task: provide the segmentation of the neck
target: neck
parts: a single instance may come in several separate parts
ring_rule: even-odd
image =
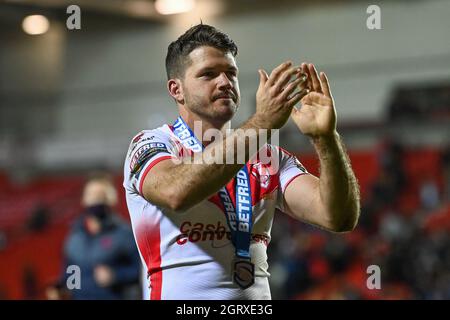
[[[224,136],[227,129],[231,129],[231,121],[227,121],[219,120],[216,121],[208,119],[203,118],[196,114],[188,111],[184,108],[180,108],[180,115],[192,131],[198,140],[202,142],[205,147],[214,141],[207,141],[202,138],[205,137],[205,132],[210,129],[215,129],[221,131]]]

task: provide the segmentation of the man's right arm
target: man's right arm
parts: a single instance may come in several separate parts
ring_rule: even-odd
[[[246,163],[254,154],[250,154],[248,136],[239,133],[239,130],[211,144],[202,152],[202,164],[190,164],[182,162],[178,164],[168,159],[159,162],[152,167],[151,174],[145,175],[141,191],[144,198],[156,205],[178,211],[183,211],[188,209],[217,192],[220,188],[228,183],[244,165],[237,162],[237,146],[245,145],[245,159]],[[260,82],[257,94],[256,113],[239,128],[245,131],[250,129],[259,132],[263,129],[269,130],[281,128],[286,122],[294,105],[304,96],[306,89],[293,94],[294,90],[305,80],[297,67],[291,67],[291,63],[284,63],[273,70],[269,78],[264,70],[260,70]],[[220,164],[214,160],[218,158],[215,153],[219,153],[223,160]],[[234,158],[233,164],[226,163],[229,158]],[[297,75],[294,80],[290,80],[293,75]]]

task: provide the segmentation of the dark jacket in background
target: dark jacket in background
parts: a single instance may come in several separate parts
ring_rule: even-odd
[[[65,243],[64,249],[64,253],[66,265],[64,270],[63,285],[65,286],[67,279],[71,274],[66,273],[68,265],[78,265],[81,271],[81,289],[75,289],[69,290],[73,299],[141,299],[139,283],[140,273],[140,259],[132,232],[131,227],[114,214],[110,213],[102,219],[102,229],[98,234],[93,235],[88,232],[85,226],[86,215],[83,215],[74,225]],[[107,287],[102,287],[97,284],[94,278],[94,267],[103,264],[113,269],[115,276],[113,284]]]

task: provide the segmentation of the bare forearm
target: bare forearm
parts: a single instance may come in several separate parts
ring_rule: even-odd
[[[313,143],[319,157],[320,163],[320,197],[330,223],[336,231],[348,231],[353,229],[356,225],[359,217],[360,205],[359,187],[344,146],[337,132],[332,135],[327,137],[314,138]]]
[[[176,210],[186,210],[214,193],[231,180],[250,158],[258,151],[258,147],[263,145],[270,136],[270,129],[280,129],[287,121],[294,107],[306,93],[305,89],[294,94],[295,89],[306,79],[297,67],[292,67],[292,62],[285,62],[273,70],[269,77],[264,70],[259,69],[260,81],[256,96],[256,113],[239,128],[244,130],[252,130],[259,138],[249,139],[245,132],[235,132],[226,138],[218,139],[206,148],[202,153],[203,160],[201,164],[185,164],[171,165],[164,161],[155,165],[162,169],[156,171],[149,179],[145,177],[143,193],[147,200],[158,205],[169,207]],[[289,81],[295,75],[295,80]]]
[[[215,193],[222,187],[228,183],[252,156],[256,152],[257,148],[250,148],[250,143],[256,143],[258,140],[252,140],[242,132],[235,132],[228,136],[211,144],[202,152],[201,157],[195,157],[188,159],[181,159],[181,163],[173,167],[165,174],[160,176],[155,182],[154,187],[164,190],[169,190],[169,194],[164,196],[174,199],[173,203],[171,207],[176,210],[185,210]],[[252,117],[239,129],[246,130],[253,130],[253,132],[261,132],[261,125],[256,118]],[[261,143],[265,143],[267,139],[264,135],[258,135],[258,139],[262,139]],[[244,146],[238,149],[237,146]],[[238,155],[238,151],[243,151],[239,154]]]

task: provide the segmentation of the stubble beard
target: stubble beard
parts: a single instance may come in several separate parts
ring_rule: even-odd
[[[207,102],[202,98],[185,94],[185,105],[189,110],[197,115],[202,119],[214,122],[220,121],[221,122],[226,122],[232,119],[238,108],[238,103],[234,102],[228,105],[222,104],[219,107],[217,104],[218,101],[211,101]]]

